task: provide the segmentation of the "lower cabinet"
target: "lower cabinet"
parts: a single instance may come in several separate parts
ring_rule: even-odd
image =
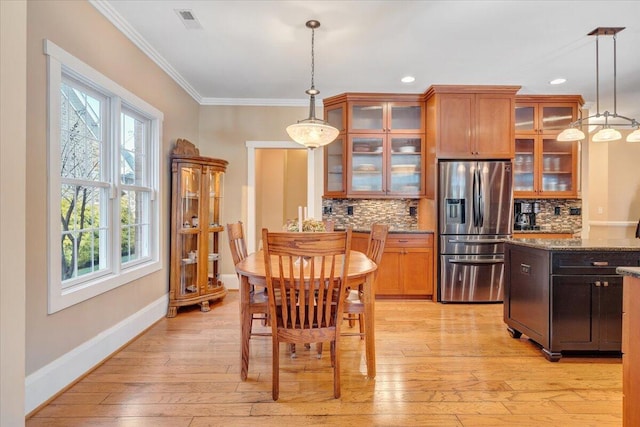
[[[433,233],[390,233],[387,238],[384,253],[378,269],[376,288],[376,297],[387,298],[431,298],[433,294]],[[366,252],[368,233],[353,233],[352,249]]]
[[[568,275],[566,276],[554,276],[552,280],[552,310],[551,349],[561,349],[604,351],[620,351],[622,339],[622,276],[590,276]]]

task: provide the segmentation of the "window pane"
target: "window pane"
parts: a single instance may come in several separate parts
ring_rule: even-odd
[[[149,193],[144,191],[125,191],[121,192],[121,261],[124,263],[142,258],[149,255],[149,220],[150,200]]]
[[[96,180],[102,180],[102,162],[101,158],[103,154],[101,112],[104,106],[102,101],[84,91],[63,82],[61,86],[61,165],[62,177]]]
[[[99,243],[106,245],[107,241],[104,233],[105,227],[100,224],[106,223],[106,208],[107,190],[102,188],[68,184],[61,187],[61,202],[60,206],[62,250],[62,281],[72,279],[82,275],[94,272],[106,267],[106,260],[101,260],[100,253],[106,253],[106,246],[101,247]],[[101,205],[105,205],[105,209],[101,209]]]
[[[146,127],[147,121],[139,119],[132,114],[126,113],[122,113],[121,118],[122,122],[121,137],[120,179],[123,184],[146,186],[145,172],[146,156],[146,140],[147,136]]]

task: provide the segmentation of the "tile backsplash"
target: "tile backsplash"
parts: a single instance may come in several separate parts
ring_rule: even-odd
[[[333,220],[336,227],[340,227],[351,226],[355,229],[369,229],[372,223],[379,222],[384,223],[389,225],[391,230],[406,230],[417,229],[418,219],[416,214],[412,215],[410,214],[417,212],[418,200],[414,199],[323,199],[322,205],[323,216],[323,220]]]
[[[536,225],[543,227],[548,227],[552,229],[580,229],[582,226],[582,214],[572,215],[570,213],[572,208],[577,209],[582,213],[582,200],[578,199],[515,199],[515,202],[539,202],[540,206],[540,211],[536,216]],[[556,215],[556,208],[559,208],[559,215]]]
[[[415,199],[322,199],[323,220],[333,220],[336,227],[351,226],[355,229],[369,229],[372,223],[379,222],[389,224],[391,230],[412,230],[418,228],[418,218],[416,213],[419,201]],[[581,213],[582,207],[582,200],[578,199],[516,199],[517,202],[540,202],[540,211],[536,217],[536,224],[544,228],[569,230],[576,230],[582,228],[582,214],[571,215],[571,210],[577,208]],[[555,215],[558,207],[560,215]]]

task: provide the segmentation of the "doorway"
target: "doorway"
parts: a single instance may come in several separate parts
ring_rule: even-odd
[[[257,193],[261,187],[269,185],[267,181],[279,182],[279,178],[274,178],[271,173],[268,179],[262,179],[259,168],[261,158],[267,157],[272,160],[277,158],[290,159],[301,157],[297,153],[293,155],[276,155],[272,156],[266,151],[271,150],[303,150],[306,154],[306,204],[310,216],[317,217],[316,206],[316,194],[319,194],[316,188],[316,173],[322,168],[317,166],[317,162],[321,161],[321,155],[317,153],[321,150],[308,150],[296,143],[289,141],[246,141],[248,163],[247,168],[247,219],[246,230],[247,248],[248,252],[254,252],[260,239],[258,230],[265,226],[271,228],[282,227],[284,219],[296,218],[298,204],[292,202],[287,207],[284,199],[288,196],[280,194],[274,202],[278,214],[271,218],[256,214],[258,210],[262,211],[266,209],[262,197],[258,197]],[[283,181],[283,192],[299,191],[292,188],[285,190]],[[282,159],[274,169],[283,167]],[[298,200],[300,196],[294,196],[291,200]],[[287,181],[294,178],[287,176]],[[288,211],[294,209],[293,213]]]

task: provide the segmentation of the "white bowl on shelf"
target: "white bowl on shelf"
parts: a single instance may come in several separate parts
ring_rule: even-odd
[[[398,150],[402,153],[415,153],[416,151],[416,147],[414,146],[400,146]]]

